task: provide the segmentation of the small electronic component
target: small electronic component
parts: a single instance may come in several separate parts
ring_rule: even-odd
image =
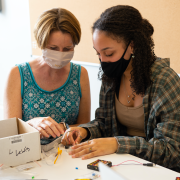
[[[176,180],[180,180],[180,177],[176,177]]]
[[[90,169],[94,170],[99,171],[99,167],[98,166],[99,162],[101,162],[110,167],[112,166],[112,162],[111,161],[107,161],[98,159],[98,160],[95,161],[87,165],[87,168]]]

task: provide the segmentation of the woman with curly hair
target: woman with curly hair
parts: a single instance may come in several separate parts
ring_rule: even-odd
[[[82,157],[82,159],[86,159],[102,155],[114,153],[128,153],[152,162],[180,172],[180,138],[179,134],[180,126],[180,85],[178,76],[169,66],[169,59],[157,58],[154,53],[154,43],[152,37],[154,30],[151,24],[145,18],[144,20],[138,10],[130,6],[118,5],[105,10],[97,21],[93,24],[93,44],[99,58],[101,66],[100,76],[102,80],[102,84],[100,94],[100,106],[96,111],[96,119],[79,127],[71,128],[64,134],[63,143],[69,142],[74,145],[70,154],[73,158]],[[86,142],[79,143],[83,140]]]

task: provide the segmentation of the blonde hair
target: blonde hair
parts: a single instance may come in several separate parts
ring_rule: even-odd
[[[60,31],[63,33],[68,33],[71,35],[72,39],[74,45],[77,45],[80,41],[81,35],[81,31],[80,24],[76,17],[69,11],[65,9],[61,8],[53,8],[42,13],[39,18],[35,26],[34,31],[34,35],[38,45],[41,49],[45,49],[47,45],[51,32],[56,31]]]

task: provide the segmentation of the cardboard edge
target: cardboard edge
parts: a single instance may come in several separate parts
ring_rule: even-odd
[[[18,127],[18,134],[22,134],[34,132],[40,132],[31,126],[26,122],[25,122],[19,118],[16,118]],[[40,134],[39,135],[40,137]]]

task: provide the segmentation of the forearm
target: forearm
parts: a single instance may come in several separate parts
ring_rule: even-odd
[[[139,137],[131,137],[121,136],[117,136],[116,138],[118,145],[118,147],[116,153],[122,154],[124,153],[131,154],[136,156],[147,160],[152,162],[163,166],[174,170],[176,168],[180,170],[180,165],[178,165],[178,163],[180,160],[180,155],[179,157],[180,151],[178,147],[178,143],[172,140],[173,141],[172,143],[167,141],[166,139],[159,139],[153,138],[149,141],[147,141],[143,138]]]
[[[79,127],[82,127],[88,129],[89,133],[89,137],[90,135],[89,139],[91,139],[105,137],[105,130],[104,126],[105,127],[101,122],[97,120],[94,120],[88,123],[79,125]]]

